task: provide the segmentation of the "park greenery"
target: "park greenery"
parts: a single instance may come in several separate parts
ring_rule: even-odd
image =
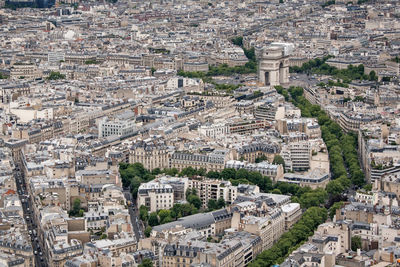
[[[73,203],[72,209],[69,211],[69,215],[72,217],[83,217],[84,213],[84,211],[81,207],[81,200],[78,198],[76,198]]]
[[[142,260],[142,262],[137,266],[140,267],[153,267],[153,263],[151,259],[146,258]]]
[[[362,246],[361,241],[361,237],[359,236],[354,236],[352,237],[351,238],[351,250],[353,251],[357,251],[357,249],[361,249]]]
[[[65,79],[66,77],[65,75],[60,73],[61,72],[57,72],[51,71],[50,74],[47,79],[50,80],[54,80]]]
[[[396,63],[400,63],[400,59],[397,55],[396,57],[391,59],[391,61]]]
[[[0,79],[7,79],[8,77],[9,76],[2,74],[4,73],[0,73]]]
[[[283,158],[281,158],[283,157],[279,155],[275,155],[272,163],[278,165],[282,165],[283,167],[284,170],[285,168],[285,163]]]
[[[93,59],[89,59],[84,62],[86,65],[98,64],[101,62],[96,61],[98,60]]]
[[[364,74],[364,65],[361,64],[357,66],[350,65],[345,69],[339,69],[326,63],[326,61],[333,56],[326,56],[321,59],[317,58],[304,63],[303,63],[301,67],[296,66],[290,67],[290,73],[305,73],[310,74],[329,75],[334,77],[334,78],[342,80],[342,83],[347,84],[354,80],[365,80],[376,81],[378,78],[373,70],[368,74],[370,75]]]
[[[272,266],[277,263],[282,263],[287,256],[294,250],[298,248],[303,242],[307,241],[308,237],[311,236],[318,225],[324,222],[327,218],[327,212],[325,208],[317,207],[311,207],[303,214],[301,218],[288,232],[284,233],[281,237],[270,249],[266,250],[259,254],[253,262],[248,265],[251,267]]]
[[[150,47],[148,48],[150,52],[160,54],[170,54],[170,51],[164,48],[154,48]]]
[[[266,161],[267,159],[267,158],[263,153],[262,155],[256,158],[255,159],[255,163],[259,163],[263,161]]]

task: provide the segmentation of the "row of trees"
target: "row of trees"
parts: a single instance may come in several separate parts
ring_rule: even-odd
[[[65,75],[60,73],[61,72],[57,72],[51,71],[50,74],[47,79],[50,80],[54,80],[65,79],[66,77]]]
[[[87,66],[88,65],[99,64],[101,62],[96,61],[98,60],[93,59],[89,59],[84,62]]]
[[[288,232],[284,233],[277,243],[273,245],[270,249],[266,250],[259,254],[256,258],[249,266],[250,267],[272,266],[274,264],[283,262],[285,258],[303,242],[307,240],[309,236],[311,236],[318,225],[324,222],[327,218],[327,212],[325,208],[315,207],[310,207],[302,216],[302,217]]]
[[[230,76],[234,74],[244,74],[255,73],[257,69],[257,64],[254,60],[250,60],[244,65],[240,66],[230,67],[226,64],[222,64],[217,66],[211,66],[209,67],[209,71],[207,72],[207,76]]]
[[[326,61],[332,56],[327,56],[322,59],[317,58],[304,63],[303,63],[301,67],[296,66],[290,67],[290,73],[300,73],[328,75],[333,76],[336,78],[341,79],[344,84],[348,84],[353,80],[367,80],[374,81],[378,80],[375,71],[371,71],[368,75],[364,73],[364,65],[361,64],[357,66],[350,65],[345,69],[339,69],[326,63]]]

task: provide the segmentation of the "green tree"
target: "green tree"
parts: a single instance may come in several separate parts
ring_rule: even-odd
[[[76,198],[73,203],[73,209],[72,209],[75,214],[77,214],[79,211],[81,207],[81,200],[78,198]]]
[[[327,184],[326,189],[327,192],[332,195],[339,195],[343,192],[344,188],[340,181],[336,180],[332,180]]]
[[[238,36],[231,39],[231,41],[232,43],[238,46],[243,47],[243,38],[242,36]]]
[[[260,163],[258,162],[266,161],[268,159],[264,154],[260,156],[255,159],[255,163]]]
[[[176,176],[179,172],[176,168],[172,168],[170,169],[163,169],[165,170],[161,171],[167,175],[172,176]]]
[[[157,175],[161,174],[162,172],[160,168],[156,168],[152,170],[151,173],[151,174],[156,176]]]
[[[88,59],[90,60],[86,60],[84,63],[87,65],[95,64],[99,64],[99,62],[94,59]]]
[[[221,172],[220,177],[225,180],[234,179],[236,178],[236,170],[232,168],[226,168]]]
[[[343,202],[335,202],[329,209],[329,216],[332,220],[335,214],[336,214],[336,210],[341,208],[343,204]]]
[[[107,234],[103,233],[100,237],[100,239],[107,239],[108,238]]]
[[[284,170],[285,168],[285,163],[283,158],[281,158],[283,157],[279,155],[275,155],[273,160],[273,164],[279,165],[279,164],[283,165]]]
[[[158,216],[161,224],[165,223],[165,219],[171,216],[171,211],[169,210],[162,209],[158,211]]]
[[[179,176],[185,176],[192,177],[196,175],[197,175],[197,170],[192,167],[188,167],[183,169],[182,170],[179,174]]]
[[[357,249],[361,249],[362,246],[361,241],[361,237],[359,236],[354,236],[352,237],[351,238],[351,250],[353,251],[357,251]]]
[[[152,214],[151,212],[148,220],[148,223],[151,227],[159,225],[159,222],[158,217],[156,212],[152,212]]]
[[[54,80],[65,79],[66,77],[65,75],[60,73],[61,72],[57,72],[51,71],[50,74],[47,79],[50,80]]]
[[[239,169],[236,173],[236,179],[247,179],[249,177],[249,173],[248,170],[247,170],[243,168],[241,169]]]
[[[208,201],[208,205],[207,205],[209,210],[212,211],[218,209],[217,201],[213,200],[215,199],[211,199]]]
[[[148,211],[149,211],[147,207],[143,205],[141,205],[139,209],[140,220],[141,219],[143,221],[147,221],[148,219]]]
[[[206,175],[206,177],[214,179],[219,179],[220,177],[220,173],[216,171],[209,171]]]
[[[142,262],[137,266],[140,267],[153,267],[153,263],[150,259],[146,258],[147,259],[143,259]]]
[[[83,217],[84,215],[84,211],[85,210],[81,209],[81,200],[78,198],[76,198],[73,203],[72,210],[69,211],[69,215],[71,216],[78,217]]]
[[[218,199],[217,204],[218,209],[225,207],[226,204],[224,199],[222,197]]]
[[[370,76],[367,78],[371,81],[377,81],[378,79],[378,78],[375,71],[371,71],[368,76]]]
[[[150,237],[151,231],[152,231],[152,227],[151,226],[147,226],[144,231],[144,233],[146,237]]]
[[[362,188],[368,192],[372,190],[372,184],[367,184]]]
[[[282,194],[282,193],[279,189],[275,188],[276,189],[273,189],[271,193],[274,194]]]
[[[187,197],[187,201],[191,204],[198,209],[200,209],[202,205],[201,199],[196,195],[195,194],[191,194]]]

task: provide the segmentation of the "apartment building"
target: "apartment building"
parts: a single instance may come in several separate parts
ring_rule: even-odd
[[[230,134],[228,125],[224,123],[218,123],[214,124],[209,124],[201,125],[198,129],[199,134],[213,139],[224,136]]]
[[[170,209],[174,204],[174,191],[172,186],[167,184],[163,184],[157,181],[152,181],[147,183],[141,184],[138,189],[137,199],[137,203],[138,207],[142,206],[146,206],[149,210],[151,212],[157,211],[161,209]]]
[[[31,92],[30,85],[27,83],[20,82],[18,83],[6,83],[0,84],[0,99],[1,103],[5,103],[6,104],[12,102],[13,98],[13,96],[17,95],[22,96],[26,96],[30,94]]]
[[[118,136],[126,136],[133,135],[136,129],[136,124],[134,120],[120,120],[118,119],[110,120],[107,118],[105,118],[99,122],[98,129],[98,133],[99,137],[106,137],[115,135]]]
[[[229,152],[228,150],[215,150],[207,154],[194,153],[190,153],[178,151],[174,152],[171,156],[170,161],[170,168],[175,168],[179,170],[189,167],[198,168],[196,169],[203,168],[207,171],[222,171],[225,166],[225,162],[228,160]]]
[[[234,159],[237,160],[242,159],[253,164],[257,158],[264,156],[265,156],[269,162],[273,161],[275,155],[280,153],[281,150],[279,145],[277,143],[273,142],[263,142],[258,141],[243,145],[235,149],[234,154]]]
[[[237,186],[232,186],[230,182],[221,180],[205,179],[190,179],[188,185],[189,190],[196,189],[196,191],[201,200],[204,207],[207,207],[208,201],[212,199],[216,201],[222,197],[225,201],[225,202],[229,204],[235,201],[238,194]]]
[[[270,211],[265,217],[245,216],[241,218],[237,225],[238,220],[235,220],[235,214],[231,224],[234,228],[242,230],[256,235],[260,237],[262,242],[262,250],[270,249],[273,245],[280,237],[285,231],[285,217],[280,209]]]
[[[330,175],[329,170],[327,170],[316,168],[316,169],[303,173],[284,173],[282,181],[290,183],[294,183],[297,184],[302,187],[310,187],[314,189],[319,188],[325,188],[328,183],[329,183],[330,179]]]
[[[23,229],[17,228],[11,228],[7,230],[5,229],[0,231],[1,236],[0,239],[0,252],[1,256],[9,260],[10,260],[6,266],[31,267],[35,265],[34,258],[33,248],[28,236],[24,233],[20,231]]]
[[[368,125],[381,120],[381,116],[378,114],[370,114],[366,113],[349,111],[350,112],[344,112],[340,113],[340,116],[338,121],[340,126],[346,131],[349,132],[353,131],[356,132],[360,129],[360,127]]]
[[[286,231],[290,230],[293,225],[301,218],[302,212],[299,203],[288,203],[290,204],[283,205],[281,208],[284,215],[285,221],[285,229]]]
[[[281,155],[285,162],[285,166],[286,170],[295,171],[302,171],[310,169],[311,150],[311,146],[310,142],[306,141],[301,141],[299,142],[293,142],[282,146]]]
[[[220,243],[212,243],[195,240],[190,240],[181,242],[174,244],[168,244],[164,247],[162,259],[162,266],[169,267],[174,267],[179,266],[186,267],[203,265],[227,267],[232,266],[238,267],[247,266],[262,250],[260,237],[246,232],[236,232],[229,235],[229,236]]]
[[[283,118],[285,113],[285,107],[283,106],[277,106],[271,103],[264,103],[264,104],[257,106],[254,111],[254,115],[257,120],[264,120],[270,122],[272,122]]]
[[[229,123],[228,128],[229,126],[229,132],[233,134],[235,133],[240,134],[247,134],[254,133],[254,131],[260,129],[264,129],[268,127],[270,127],[270,123],[264,120],[250,120],[248,121],[241,121],[237,122]]]
[[[37,66],[32,63],[16,63],[11,67],[10,72],[10,77],[13,79],[21,79],[21,77],[24,79],[33,79],[40,78],[42,73],[38,70]]]
[[[398,198],[400,198],[400,171],[399,171],[392,173],[388,173],[382,176],[381,183],[380,181],[381,190],[382,190],[386,192],[394,193],[397,197]]]
[[[249,171],[253,171],[258,172],[264,176],[270,177],[273,181],[276,181],[282,179],[283,177],[284,170],[282,165],[279,165],[271,164],[266,161],[265,161],[258,163],[249,163],[245,161],[241,161],[229,160],[228,162],[227,160],[225,167],[228,168],[233,168],[237,170],[241,169],[245,169]]]
[[[162,143],[158,144],[158,143],[137,142],[131,147],[129,151],[129,163],[133,164],[137,162],[143,164],[144,168],[151,170],[158,168],[162,169],[169,168],[170,151],[166,145]]]
[[[109,169],[97,169],[91,170],[93,169],[90,169],[86,170],[80,170],[75,173],[76,180],[80,183],[82,184],[94,186],[92,185],[100,185],[111,184],[120,185],[121,183],[119,173],[113,170]]]

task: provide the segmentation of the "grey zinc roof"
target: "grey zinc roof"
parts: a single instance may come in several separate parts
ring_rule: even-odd
[[[184,228],[188,228],[199,229],[212,224],[214,223],[214,216],[210,213],[199,213],[201,214],[197,214],[184,217],[180,218],[176,221],[157,226],[153,227],[153,230],[159,232],[168,229],[174,228],[178,225],[182,225]]]

